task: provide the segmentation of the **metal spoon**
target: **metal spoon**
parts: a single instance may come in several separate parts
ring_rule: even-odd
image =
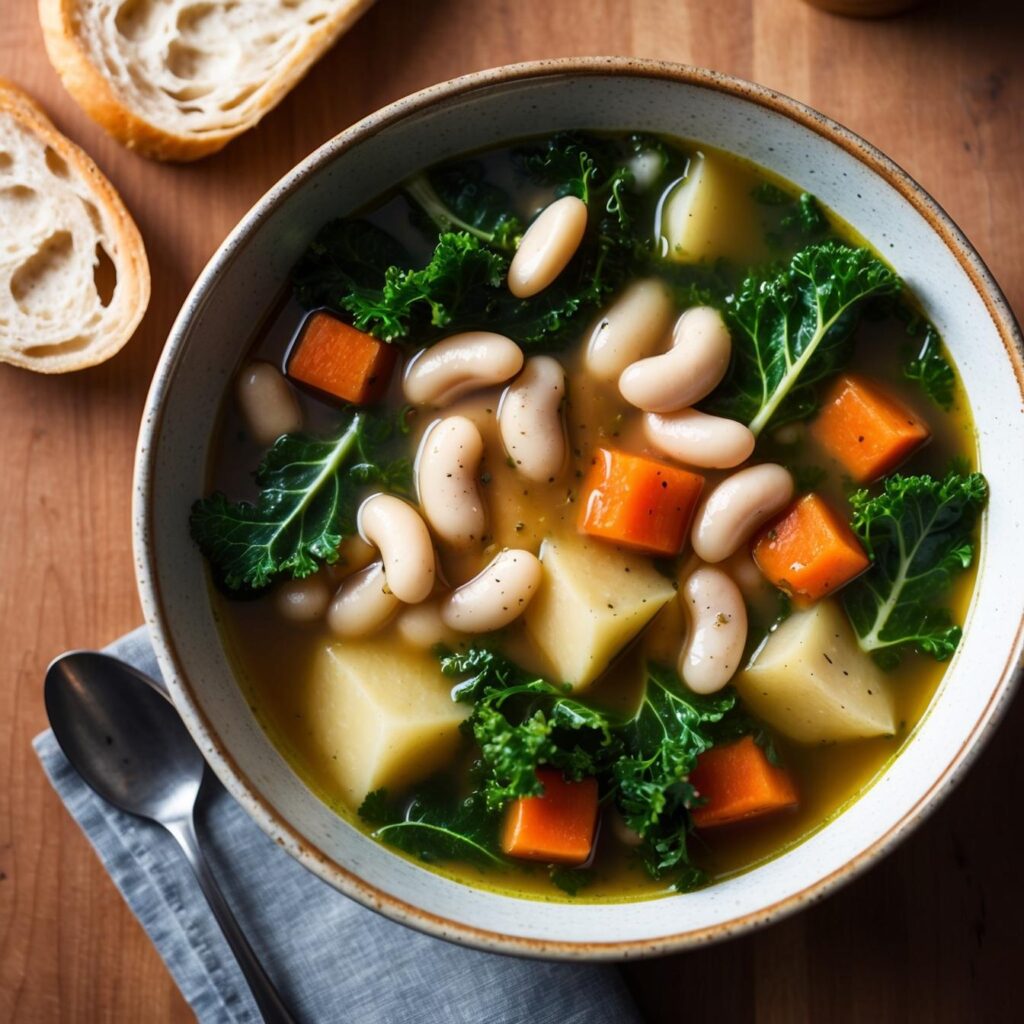
[[[295,1024],[237,923],[201,851],[195,829],[194,810],[207,765],[168,698],[155,682],[119,659],[94,651],[69,652],[55,660],[47,669],[44,692],[46,710],[56,739],[76,771],[100,796],[118,808],[162,825],[179,844],[246,978],[263,1017],[270,1024]]]

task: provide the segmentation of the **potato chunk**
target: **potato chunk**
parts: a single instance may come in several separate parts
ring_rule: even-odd
[[[545,571],[542,583],[524,615],[527,631],[551,664],[559,682],[570,682],[577,691],[587,687],[608,665],[614,656],[639,632],[675,593],[672,583],[655,571],[647,560],[601,543],[568,534],[544,541],[539,555]]]
[[[356,808],[369,792],[381,787],[396,791],[440,769],[455,752],[459,741],[459,725],[471,709],[450,700],[451,683],[442,677],[437,660],[430,655],[368,641],[327,645],[317,654],[306,691],[304,713],[309,722],[313,746],[347,801]]]
[[[739,256],[738,240],[748,237],[752,214],[749,187],[737,180],[720,158],[709,159],[699,152],[692,157],[685,176],[674,186],[664,202],[660,230],[666,243],[666,255],[671,260],[688,263],[724,256]]]
[[[859,647],[844,613],[831,600],[823,600],[807,609],[792,613],[767,640],[749,665],[733,682],[748,708],[784,734],[800,742],[842,741],[894,733],[896,726],[894,696],[890,681]]]

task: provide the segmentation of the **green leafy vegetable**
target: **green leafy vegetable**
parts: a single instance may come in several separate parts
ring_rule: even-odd
[[[497,248],[514,251],[523,232],[522,225],[512,209],[511,200],[506,192],[486,179],[484,165],[474,160],[445,166],[416,176],[404,185],[407,195],[425,212],[432,223],[443,232],[464,231]]]
[[[448,675],[470,675],[453,689],[455,699],[474,703],[473,713],[463,724],[463,730],[473,737],[481,750],[482,793],[488,810],[498,811],[516,797],[541,794],[542,786],[536,775],[536,768],[544,763],[561,769],[567,777],[576,779],[599,774],[619,749],[611,733],[612,723],[604,713],[570,697],[568,688],[560,688],[519,668],[496,652],[476,647],[463,654],[442,654],[441,671]]]
[[[948,612],[936,605],[956,574],[970,566],[974,556],[973,530],[978,515],[987,500],[987,486],[983,475],[951,472],[941,480],[929,475],[912,476],[894,475],[886,479],[882,493],[872,497],[865,489],[851,495],[852,526],[873,561],[870,569],[844,591],[844,604],[861,646],[888,667],[897,663],[903,650],[913,648],[944,662],[952,655],[961,637],[961,626],[952,623]]]
[[[452,860],[474,863],[483,867],[499,866],[508,863],[498,853],[498,819],[487,811],[476,794],[460,801],[440,778],[422,786],[413,799],[406,801],[391,801],[383,788],[368,794],[358,812],[365,822],[374,826],[373,836],[429,863]]]
[[[736,697],[731,691],[704,698],[683,690],[671,669],[648,664],[644,699],[635,717],[620,730],[626,754],[615,763],[613,773],[617,786],[616,801],[627,825],[643,837],[645,865],[654,878],[688,866],[687,839],[689,828],[689,809],[696,803],[696,794],[688,779],[699,755],[715,744],[712,729],[735,706]],[[692,887],[700,881],[687,870],[686,887]]]
[[[294,269],[292,276],[297,300],[307,308],[327,306],[340,311],[344,309],[344,301],[350,292],[357,289],[379,287],[390,265],[408,265],[411,256],[391,235],[367,221],[337,219],[324,225]]]
[[[858,321],[861,304],[869,297],[895,293],[900,289],[899,279],[868,250],[831,242],[808,246],[796,253],[785,270],[766,278],[755,274],[748,277],[727,303],[728,318],[733,329],[734,356],[729,375],[712,396],[707,405],[718,413],[747,422],[756,436],[767,427],[810,416],[816,406],[814,384],[840,367],[848,355],[849,340]]]
[[[371,483],[398,493],[407,493],[412,472],[407,459],[389,457],[386,445],[395,430],[391,421],[362,412],[351,415],[337,436],[322,439],[304,435],[284,435],[268,450],[254,476],[260,492],[257,502],[231,502],[219,492],[192,505],[190,531],[220,582],[230,590],[263,588],[278,576],[288,574],[299,579],[315,572],[321,563],[335,563],[341,539],[354,533],[359,487]]]
[[[454,329],[458,326],[484,322],[488,314],[490,292],[503,284],[508,264],[502,256],[486,247],[476,238],[465,232],[440,234],[432,258],[425,267],[408,270],[395,265],[388,268],[381,288],[355,287],[341,300],[341,307],[350,314],[356,328],[369,331],[382,340],[389,341],[408,336],[414,329],[427,327]]]
[[[554,885],[570,896],[574,897],[593,882],[593,873],[586,869],[555,867],[550,870],[549,876]]]
[[[952,408],[955,385],[955,375],[952,367],[944,355],[941,338],[934,326],[926,322],[923,328],[923,339],[917,352],[903,367],[904,377],[917,383],[935,404],[946,410]]]

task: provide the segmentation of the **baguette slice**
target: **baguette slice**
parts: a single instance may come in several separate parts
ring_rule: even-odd
[[[66,88],[86,113],[126,146],[152,158],[180,161],[195,160],[218,150],[233,138],[252,127],[287,94],[337,38],[370,6],[371,0],[134,0],[39,0],[39,13],[47,51]]]
[[[0,79],[0,361],[44,373],[61,373],[97,364],[115,354],[130,338],[146,310],[150,292],[149,270],[141,235],[114,188],[85,153],[59,133],[36,103],[18,88]]]

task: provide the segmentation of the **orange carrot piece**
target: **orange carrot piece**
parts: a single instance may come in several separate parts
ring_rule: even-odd
[[[301,335],[293,347],[287,363],[287,374],[292,380],[342,400],[361,405],[379,400],[387,388],[397,355],[395,346],[382,342],[323,311],[317,311],[307,319]]]
[[[930,438],[929,428],[909,408],[891,396],[878,383],[850,374],[839,376],[829,391],[818,415],[809,428],[812,436],[823,449],[840,463],[856,483],[866,483],[890,472]]]
[[[705,802],[690,813],[694,824],[697,828],[707,828],[726,824],[792,807],[799,803],[794,781],[785,770],[771,764],[764,752],[750,735],[737,741],[714,747],[699,756],[696,767],[690,774],[690,781]]]
[[[542,795],[516,799],[508,809],[502,836],[502,849],[508,855],[519,858],[553,863],[582,864],[589,858],[593,844],[598,808],[598,787],[596,779],[588,778],[578,781],[566,781],[559,770],[541,767],[536,773],[545,788]]]
[[[771,583],[788,594],[814,601],[840,588],[867,568],[870,561],[852,530],[819,495],[811,493],[803,496],[759,532],[753,544],[753,558],[763,574]]]
[[[704,484],[703,477],[649,458],[616,450],[598,448],[583,487],[583,498],[578,527],[582,533],[612,541],[654,555],[674,556],[680,552],[687,537],[696,506]]]

